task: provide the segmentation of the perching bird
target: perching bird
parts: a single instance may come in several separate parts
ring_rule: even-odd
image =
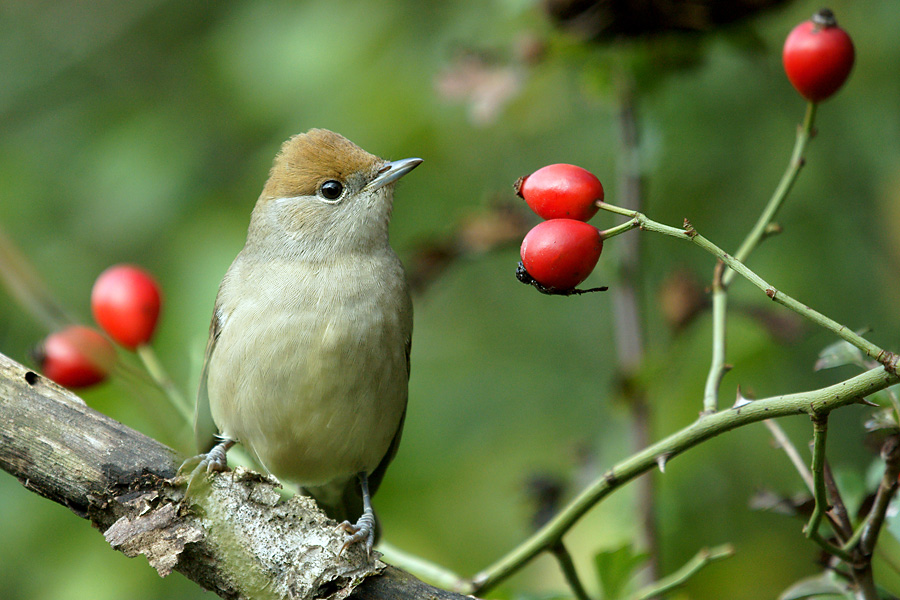
[[[278,477],[298,484],[352,535],[344,546],[363,541],[370,553],[377,528],[369,496],[375,493],[398,447],[407,403],[413,310],[402,265],[389,245],[388,232],[395,182],[422,162],[418,157],[389,162],[366,152],[339,134],[314,128],[284,142],[253,212],[245,245],[224,276],[215,304],[197,400],[196,431],[203,459],[197,472],[226,469],[225,450],[241,442],[266,470]]]

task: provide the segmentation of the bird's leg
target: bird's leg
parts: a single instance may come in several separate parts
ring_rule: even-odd
[[[372,550],[374,545],[376,524],[375,514],[371,504],[371,500],[369,490],[367,473],[361,471],[358,475],[362,493],[363,505],[363,513],[354,525],[347,520],[337,526],[352,535],[343,545],[340,552],[341,555],[349,546],[364,541],[368,557],[371,557]]]
[[[201,475],[216,472],[222,472],[228,470],[226,452],[237,442],[233,440],[225,439],[214,446],[209,452],[186,459],[179,468],[178,473],[180,476],[189,469],[191,474],[187,475],[188,482],[188,486],[185,492],[185,499],[189,498],[192,492],[196,487],[195,482],[200,479]]]

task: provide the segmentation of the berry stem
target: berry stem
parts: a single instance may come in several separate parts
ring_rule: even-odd
[[[900,357],[879,347],[848,328],[777,289],[738,260],[698,233],[689,222],[685,220],[685,227],[680,229],[668,226],[650,219],[643,214],[604,203],[597,203],[604,210],[629,217],[638,220],[638,229],[659,233],[694,243],[720,260],[727,266],[764,292],[770,299],[829,331],[858,348],[868,356],[883,365],[887,371],[895,374]]]
[[[185,421],[188,425],[192,425],[194,417],[192,410],[177,387],[169,376],[150,345],[143,344],[136,347],[135,351],[141,360],[150,376],[157,386],[162,390],[172,406]]]

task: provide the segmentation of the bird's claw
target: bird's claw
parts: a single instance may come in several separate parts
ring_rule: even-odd
[[[177,478],[186,477],[188,484],[182,502],[187,501],[196,490],[203,476],[216,472],[223,472],[228,470],[226,451],[233,443],[222,442],[213,447],[209,452],[186,459],[178,469]]]
[[[340,550],[339,556],[343,554],[345,550],[356,543],[365,542],[367,557],[371,559],[375,538],[375,524],[374,513],[365,512],[355,524],[345,521],[339,524],[336,529],[342,530],[351,534],[350,538],[345,541]]]

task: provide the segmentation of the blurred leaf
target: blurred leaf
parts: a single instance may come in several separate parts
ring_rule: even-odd
[[[596,554],[594,558],[596,573],[603,593],[602,595],[605,600],[614,600],[621,597],[626,585],[631,578],[635,570],[644,564],[648,558],[648,554],[643,552],[636,552],[630,543],[615,550],[603,551]]]
[[[845,585],[842,585],[835,580],[832,574],[826,573],[821,575],[800,580],[786,590],[779,598],[779,600],[798,600],[810,598],[814,598],[820,600],[832,599],[839,600],[843,599],[852,600],[853,596],[849,591]]]
[[[871,432],[885,430],[892,432],[898,430],[898,425],[893,408],[886,408],[874,412],[870,418],[866,420],[864,425],[867,431]],[[878,395],[873,395],[873,398],[877,396],[883,396],[880,394]],[[873,400],[878,404],[878,399]]]
[[[814,369],[816,371],[852,364],[865,368],[865,362],[861,351],[844,340],[841,340],[826,347],[819,353],[819,357],[815,364]]]
[[[900,541],[900,501],[896,499],[889,505],[888,512],[888,516],[885,522],[887,531],[892,535],[894,539]]]

